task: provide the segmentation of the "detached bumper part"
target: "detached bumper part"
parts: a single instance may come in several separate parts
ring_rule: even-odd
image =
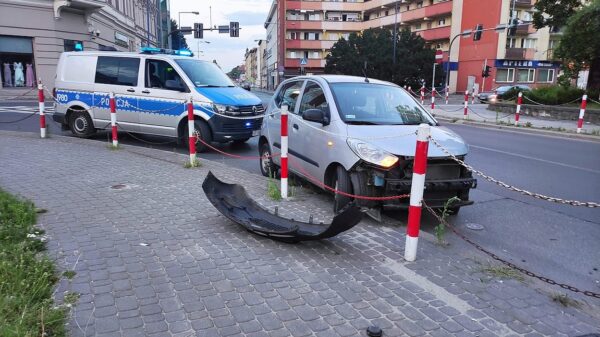
[[[361,221],[364,213],[360,208],[351,204],[335,217],[330,224],[323,224],[307,223],[283,218],[271,213],[250,198],[243,187],[237,184],[228,184],[221,181],[209,172],[203,183],[202,187],[208,199],[217,210],[232,221],[238,223],[251,232],[277,240],[287,242],[295,242],[311,240],[317,240],[332,237],[350,229]]]

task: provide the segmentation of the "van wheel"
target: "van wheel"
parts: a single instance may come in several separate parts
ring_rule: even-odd
[[[260,167],[262,175],[266,177],[274,177],[277,170],[277,168],[273,162],[270,149],[268,143],[265,142],[260,149]]]
[[[348,173],[342,166],[337,166],[336,171],[335,177],[333,183],[333,188],[341,192],[352,194],[353,190],[352,182]],[[334,213],[337,214],[353,200],[353,198],[336,193],[335,192],[334,199]]]
[[[199,121],[194,121],[194,128],[197,133],[199,138],[205,143],[198,141],[196,143],[196,152],[199,153],[205,152],[209,149],[204,143],[210,144],[212,141],[212,137],[211,132],[209,127],[206,123]],[[189,150],[189,129],[186,122],[184,129],[184,133],[183,137],[185,145]]]
[[[82,138],[86,138],[91,136],[96,131],[93,124],[92,120],[87,112],[79,111],[74,111],[70,117],[69,122],[69,127],[74,136]]]

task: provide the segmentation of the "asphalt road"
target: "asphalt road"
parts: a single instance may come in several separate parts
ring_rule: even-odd
[[[535,272],[591,291],[600,292],[600,210],[564,205],[536,199],[513,192],[478,177],[479,186],[470,194],[476,205],[463,208],[451,221],[468,236],[495,253]],[[514,186],[555,197],[583,201],[600,201],[600,142],[595,142],[521,133],[462,125],[450,124],[446,126],[462,136],[471,147],[466,161],[475,168]],[[6,105],[23,105],[36,106],[34,102],[17,104],[12,103],[0,104],[0,129],[39,132],[38,118],[33,117],[17,123],[2,123],[28,117],[27,113],[12,112]],[[163,144],[170,139],[135,135],[138,140],[129,135],[120,133],[120,143],[186,153],[185,149],[172,143]],[[199,155],[200,160],[204,158],[223,162],[250,172],[259,173],[258,159],[246,160],[232,159],[217,153],[212,152]],[[227,144],[215,146],[223,151],[239,155],[258,156],[256,137],[244,145],[234,146]],[[423,225],[424,230],[431,232],[436,224],[430,217]],[[49,134],[61,132],[60,126],[50,120]],[[387,214],[401,221],[406,221],[406,212]],[[473,223],[483,226],[483,230],[475,231],[466,228]],[[107,133],[100,133],[94,139],[107,142]],[[264,102],[269,99],[268,95],[257,93]]]

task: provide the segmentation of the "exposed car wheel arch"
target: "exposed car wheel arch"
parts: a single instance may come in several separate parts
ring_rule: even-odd
[[[260,154],[260,150],[263,144],[268,143],[268,142],[267,138],[263,135],[261,136],[260,137],[258,141],[258,148]]]
[[[187,132],[187,128],[186,128],[188,124],[187,116],[181,119],[178,124],[177,130],[178,140],[181,141],[188,135],[184,134]],[[201,117],[197,115],[194,115],[194,118],[197,123],[199,121],[204,123],[208,128],[210,130],[211,138],[212,139],[213,130],[212,129],[208,123]]]
[[[345,168],[341,163],[337,162],[331,162],[325,171],[324,182],[327,186],[333,187],[334,182],[336,175],[336,170],[338,166],[340,166],[345,169]]]
[[[65,121],[69,121],[73,113],[77,111],[84,110],[85,110],[88,115],[89,115],[89,111],[84,107],[79,105],[75,105],[68,107],[65,116]]]

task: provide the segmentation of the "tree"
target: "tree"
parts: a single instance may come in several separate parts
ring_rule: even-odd
[[[588,89],[600,89],[600,41],[598,38],[598,32],[600,32],[600,0],[593,0],[591,3],[583,7],[570,17],[567,22],[559,44],[555,52],[557,57],[563,59],[563,67],[566,73],[570,73],[572,77],[576,77],[577,72],[589,66],[590,72],[588,82]]]
[[[407,29],[399,32],[396,42],[397,49],[395,67],[393,60],[393,50],[394,38],[390,30],[381,28],[372,28],[359,33],[350,34],[348,40],[341,38],[335,43],[326,59],[325,72],[329,73],[362,76],[366,75],[370,77],[393,82],[402,85],[410,85],[414,87],[420,87],[421,81],[430,78],[435,57],[435,51],[427,47],[424,39]],[[442,80],[442,71],[438,71],[437,83]]]
[[[236,66],[229,72],[226,74],[233,80],[237,80],[239,79],[242,72],[241,66]]]
[[[547,26],[560,27],[564,26],[569,18],[571,17],[582,4],[582,0],[538,0],[533,7],[537,10],[533,15],[533,24],[536,29],[540,29]]]
[[[177,23],[175,20],[171,19],[170,21],[171,25],[172,39],[172,48],[175,49],[189,49],[184,34],[181,32],[176,32],[179,28]]]

